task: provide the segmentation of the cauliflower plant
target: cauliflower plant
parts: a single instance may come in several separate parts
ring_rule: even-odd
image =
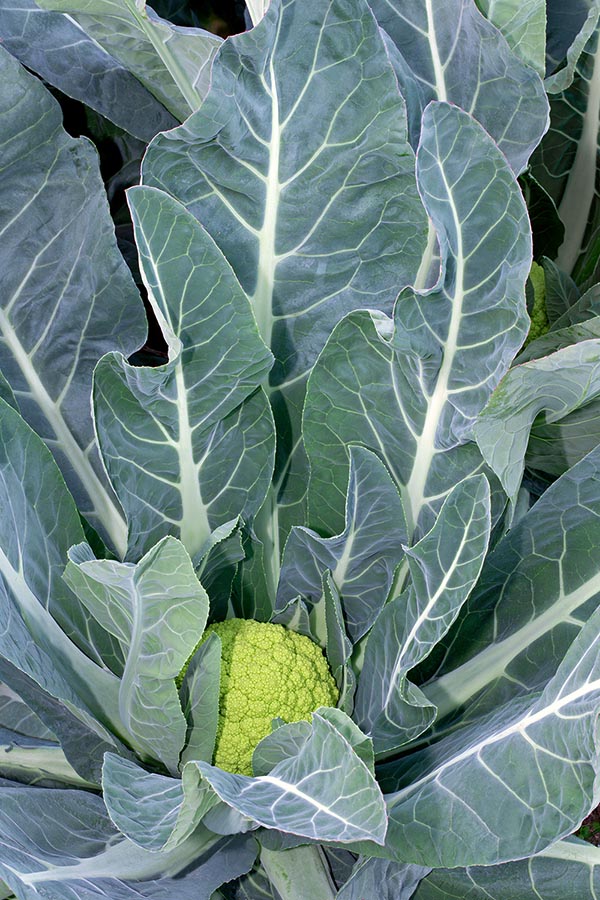
[[[252,754],[258,742],[271,732],[271,721],[278,716],[288,723],[310,718],[312,712],[321,706],[335,706],[339,693],[321,648],[307,637],[290,631],[279,625],[234,618],[208,626],[203,640],[211,633],[217,633],[222,643],[219,715],[214,764],[230,772],[252,775]]]

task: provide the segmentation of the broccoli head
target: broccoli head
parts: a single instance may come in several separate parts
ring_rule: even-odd
[[[222,643],[219,715],[214,764],[230,772],[252,775],[252,754],[258,742],[271,732],[271,721],[278,717],[287,722],[310,720],[312,712],[321,706],[335,706],[339,693],[321,648],[307,637],[290,631],[279,625],[234,618],[208,626],[203,639],[213,632],[218,635]]]

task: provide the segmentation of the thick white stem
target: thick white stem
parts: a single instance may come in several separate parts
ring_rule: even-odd
[[[311,845],[280,851],[273,851],[261,848],[260,860],[272,886],[276,889],[282,900],[305,900],[309,897],[315,900],[334,900],[337,891],[332,879],[322,850],[318,846]]]
[[[595,190],[595,175],[597,162],[598,134],[600,119],[600,44],[595,53],[589,91],[588,101],[583,121],[583,126],[574,161],[559,208],[559,215],[565,227],[565,239],[558,252],[557,261],[558,266],[569,274],[573,271],[582,247]]]

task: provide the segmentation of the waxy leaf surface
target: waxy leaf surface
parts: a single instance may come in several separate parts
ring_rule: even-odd
[[[205,551],[214,529],[241,516],[249,517],[262,505],[273,469],[274,439],[271,411],[260,386],[272,364],[271,354],[260,338],[250,305],[226,260],[197,220],[177,201],[155,188],[137,187],[129,192],[142,273],[152,306],[169,348],[169,362],[159,367],[133,367],[119,353],[105,356],[98,365],[94,380],[94,405],[102,455],[129,522],[129,558],[136,559],[167,534],[178,536],[194,559]]]
[[[416,173],[423,199],[436,230],[442,253],[442,272],[439,283],[430,289],[402,291],[397,301],[393,322],[381,314],[358,312],[350,314],[334,330],[310,377],[304,414],[304,437],[311,465],[309,508],[311,525],[326,534],[342,531],[348,471],[348,446],[357,439],[382,458],[400,490],[410,540],[428,531],[446,495],[461,479],[483,469],[483,461],[471,438],[474,423],[528,331],[523,290],[531,262],[530,229],[520,190],[504,158],[478,124],[464,112],[444,103],[431,103],[424,115]]]
[[[301,447],[300,420],[307,373],[337,321],[350,310],[366,306],[390,310],[400,287],[415,278],[427,228],[414,181],[414,156],[407,141],[404,103],[377,24],[364,0],[298,4],[273,0],[264,18],[250,32],[229,38],[214,61],[210,90],[200,110],[181,127],[152,141],[143,166],[143,182],[161,187],[181,200],[207,229],[226,256],[252,303],[261,334],[277,359],[269,383],[279,438],[276,483],[261,538],[268,558],[278,554],[280,524],[284,536],[301,518],[307,483],[306,462]]]
[[[103,353],[116,348],[128,356],[143,342],[146,329],[142,306],[131,277],[117,248],[95,150],[87,140],[74,140],[63,130],[60,107],[37,79],[28,73],[0,47],[0,114],[3,124],[3,158],[0,186],[5,199],[0,220],[0,267],[3,272],[3,289],[0,307],[0,366],[17,397],[22,414],[51,448],[82,513],[118,552],[125,552],[126,528],[121,510],[110,487],[96,449],[89,399],[93,368]]]

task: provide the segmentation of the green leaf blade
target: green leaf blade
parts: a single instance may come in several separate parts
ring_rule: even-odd
[[[514,53],[525,63],[533,68],[542,78],[545,74],[546,64],[546,10],[544,0],[527,0],[523,2],[512,0],[477,0],[477,4],[486,17],[501,31]]]
[[[479,576],[489,541],[490,527],[489,489],[485,476],[476,476],[462,482],[449,494],[431,531],[407,552],[412,575],[411,585],[400,597],[385,606],[380,618],[370,633],[356,699],[356,714],[359,724],[373,738],[376,754],[387,754],[417,737],[433,722],[436,711],[419,689],[407,682],[407,674],[430,653],[433,648],[445,635],[457,617]]]
[[[219,886],[249,871],[256,856],[256,842],[245,836],[221,838],[201,828],[178,847],[166,853],[156,853],[140,848],[120,835],[110,820],[101,798],[88,792],[60,790],[45,791],[33,788],[3,786],[3,801],[0,813],[0,844],[2,851],[0,870],[4,879],[22,900],[37,900],[41,895],[50,900],[94,900],[103,894],[113,900],[129,900],[133,896],[151,900],[161,893],[183,900],[208,900]],[[15,816],[20,820],[20,829],[14,827]]]
[[[122,722],[141,752],[161,761],[173,773],[178,772],[179,758],[187,731],[175,682],[177,676],[201,637],[208,617],[208,597],[197,579],[190,558],[180,542],[167,536],[136,565],[105,560],[89,559],[75,562],[73,555],[65,573],[66,580],[88,609],[120,639],[127,660],[119,688],[119,707]]]
[[[385,602],[392,585],[396,569],[404,557],[403,545],[409,542],[400,495],[391,477],[377,456],[363,447],[351,446],[349,483],[346,504],[346,523],[343,533],[331,538],[323,538],[306,528],[296,527],[292,529],[284,550],[275,610],[275,614],[299,595],[310,604],[319,603],[322,593],[323,572],[330,569],[335,586],[341,597],[345,623],[353,643],[367,633]]]
[[[540,77],[514,54],[495,27],[483,17],[472,0],[446,0],[443,6],[429,0],[424,3],[419,0],[373,0],[373,9],[380,23],[396,44],[410,73],[409,80],[415,86],[406,95],[420,97],[411,113],[413,144],[418,140],[420,113],[432,99],[449,102],[471,113],[496,142],[517,174],[526,168],[528,159],[547,128],[548,106]],[[543,42],[543,9],[540,14],[538,1],[536,31]],[[519,3],[519,11],[531,4]]]
[[[307,374],[335,323],[348,311],[367,305],[390,310],[399,286],[416,276],[427,226],[414,181],[414,156],[407,140],[404,104],[378,28],[366,3],[360,0],[351,11],[341,0],[324,5],[290,5],[273,0],[265,17],[251,32],[230,38],[222,48],[213,66],[211,88],[201,109],[180,128],[152,142],[143,167],[143,182],[165,189],[181,200],[212,234],[250,297],[262,336],[277,358],[270,378],[270,396],[278,426],[279,454],[272,514],[274,535],[281,524],[282,538],[301,517],[306,491],[306,461],[302,449],[300,421]]]
[[[573,838],[559,841],[533,858],[504,864],[500,867],[484,867],[474,866],[467,869],[437,870],[422,881],[413,900],[493,900],[569,900],[594,900],[600,886],[600,850],[589,843]]]
[[[600,657],[598,653],[600,612],[596,611],[576,638],[544,692],[522,697],[441,741],[423,755],[418,752],[398,767],[398,778],[408,775],[408,783],[386,797],[390,818],[388,845],[395,847],[403,860],[431,866],[467,866],[476,862],[494,864],[538,853],[575,829],[595,804],[598,755],[596,724],[600,703]],[[473,845],[474,829],[480,835],[476,849]]]
[[[134,762],[107,752],[104,762],[102,778],[103,798],[109,814],[119,831],[141,848],[153,852],[168,852],[190,837],[206,813],[218,800],[208,785],[200,780],[193,766],[187,769],[181,779],[146,771]]]
[[[108,633],[76,603],[62,576],[69,543],[82,540],[83,533],[75,504],[48,449],[15,410],[0,400],[0,495],[5,513],[0,522],[0,601],[5,628],[0,638],[0,652],[5,659],[21,670],[52,696],[73,707],[78,715],[92,714],[105,724],[114,723],[118,734],[117,690],[118,681],[103,660],[119,662],[120,650]]]
[[[417,538],[429,529],[446,495],[461,479],[486,469],[472,438],[474,422],[523,341],[528,327],[524,290],[531,263],[531,239],[526,209],[514,175],[491,140],[470,116],[450,105],[432,102],[424,115],[417,174],[423,199],[438,236],[442,255],[442,276],[435,286],[425,290],[405,289],[397,299],[393,324],[380,314],[352,313],[336,327],[311,374],[304,414],[304,437],[312,469],[308,501],[312,526],[322,531],[337,527],[348,478],[348,447],[360,433],[362,443],[382,457],[400,490],[410,538]],[[483,232],[479,224],[485,202],[487,217],[492,206],[498,214]]]
[[[0,224],[4,286],[0,317],[0,365],[13,390],[18,393],[22,414],[51,448],[83,514],[118,552],[124,552],[126,539],[125,522],[97,454],[89,400],[93,367],[102,354],[115,348],[128,355],[144,341],[146,326],[140,299],[116,243],[95,151],[87,140],[74,140],[62,129],[60,107],[39,82],[2,49],[0,56],[2,90],[0,98],[5,144],[1,177],[2,189],[7,198]],[[28,242],[23,241],[24,230],[30,234]],[[35,317],[28,316],[32,307],[37,310]]]
[[[67,13],[75,19],[84,31],[124,65],[169,111],[181,121],[200,106],[209,84],[211,62],[223,39],[198,28],[180,28],[161,18],[144,2],[108,0],[42,0],[39,5],[46,9]]]
[[[429,682],[423,688],[429,700],[439,708],[441,721],[437,733],[443,733],[456,710],[462,710],[461,721],[463,725],[492,713],[497,706],[544,689],[553,676],[573,641],[597,607],[600,579],[597,555],[599,508],[598,477],[600,453],[597,448],[554,483],[489,555],[478,584],[446,642],[445,653],[428,674]]]
[[[600,396],[600,340],[584,340],[536,360],[517,366],[511,370],[491,398],[474,427],[475,437],[485,459],[498,476],[509,498],[514,502],[521,483],[528,440],[534,419],[543,412],[545,424],[554,424]]]
[[[313,714],[311,738],[300,746],[298,755],[279,762],[269,774],[255,778],[232,774],[200,762],[198,768],[220,797],[234,808],[268,828],[274,828],[319,840],[349,841],[367,839],[382,843],[386,828],[385,812],[378,787],[367,767],[351,749],[348,743],[333,726],[317,714]],[[333,768],[331,760],[337,760]]]
[[[0,35],[7,50],[23,64],[67,95],[83,102],[140,140],[149,141],[159,132],[174,127],[178,122],[127,69],[86,34],[73,20],[62,14],[40,9],[32,0],[13,0],[9,8],[5,5],[0,11]]]
[[[129,522],[129,558],[136,559],[167,533],[179,536],[194,559],[201,552],[214,529],[242,515],[249,518],[263,503],[272,472],[274,445],[272,417],[260,385],[271,367],[272,356],[260,338],[249,303],[229,266],[207,233],[179,202],[155,188],[139,187],[129,192],[142,272],[153,308],[169,346],[169,363],[157,368],[133,367],[115,353],[104,358],[97,367],[94,382],[94,404],[103,459]]]

